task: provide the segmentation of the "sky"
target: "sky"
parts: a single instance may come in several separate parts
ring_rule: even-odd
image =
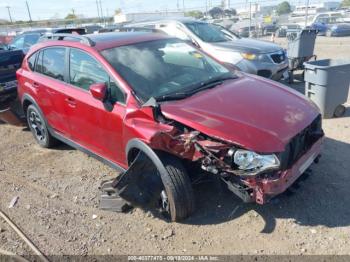
[[[103,14],[113,15],[115,9],[121,8],[125,13],[151,11],[176,10],[178,4],[181,9],[183,9],[183,1],[186,9],[200,9],[205,10],[206,2],[211,2],[213,7],[220,4],[222,0],[102,0]],[[56,18],[63,18],[74,9],[75,14],[82,15],[85,17],[97,17],[97,13],[96,0],[27,0],[33,20],[38,20]],[[26,6],[26,0],[0,0],[0,19],[4,19],[9,20],[8,9],[5,7],[9,5],[11,14],[13,20],[29,20],[29,18]],[[235,8],[244,7],[250,0],[230,0],[231,6]],[[252,0],[252,2],[257,2],[263,5],[276,4],[282,1],[274,0]],[[306,0],[291,0],[290,2],[294,4],[304,4]],[[321,2],[316,0],[312,0],[309,2]]]

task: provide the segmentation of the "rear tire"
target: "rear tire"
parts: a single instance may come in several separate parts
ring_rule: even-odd
[[[163,182],[165,190],[166,195],[169,202],[169,210],[168,210],[171,221],[180,221],[190,216],[194,212],[195,208],[195,201],[194,194],[190,179],[185,168],[182,163],[179,159],[173,156],[166,154],[167,155],[160,156],[160,158],[167,171],[167,175],[163,177]]]
[[[338,105],[335,110],[334,115],[336,117],[340,117],[344,115],[346,111],[346,107],[343,105]]]
[[[44,148],[49,148],[53,147],[58,144],[56,143],[58,142],[50,133],[47,127],[46,121],[38,109],[35,105],[29,105],[28,109],[27,107],[26,113],[28,125],[35,139],[40,146]]]

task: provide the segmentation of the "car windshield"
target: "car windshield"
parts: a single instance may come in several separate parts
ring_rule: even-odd
[[[210,43],[217,42],[226,42],[231,40],[235,37],[233,36],[229,37],[222,29],[221,31],[217,25],[216,25],[205,23],[192,22],[190,23],[185,23],[186,27],[202,40],[202,41]]]
[[[203,87],[203,83],[209,84],[211,80],[216,81],[236,76],[226,68],[188,44],[176,39],[167,39],[165,40],[160,40],[145,42],[103,50],[101,53],[113,67],[128,83],[132,88],[138,98],[144,102],[148,101],[152,97],[156,98],[165,97],[174,94],[194,93],[199,87]]]

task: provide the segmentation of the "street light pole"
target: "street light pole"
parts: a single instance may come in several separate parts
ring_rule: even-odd
[[[10,20],[11,23],[13,23],[12,16],[11,18],[10,6],[6,6],[7,10],[8,8],[8,13]]]

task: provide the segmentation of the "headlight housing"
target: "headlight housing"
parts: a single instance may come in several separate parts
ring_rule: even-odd
[[[236,165],[239,171],[243,175],[248,175],[252,176],[262,172],[263,171],[272,169],[276,169],[280,167],[280,162],[278,158],[275,154],[263,155],[258,154],[252,151],[239,149],[234,151],[232,158],[233,164]]]
[[[241,53],[241,55],[244,59],[251,60],[255,60],[257,57],[257,55],[252,53]]]

